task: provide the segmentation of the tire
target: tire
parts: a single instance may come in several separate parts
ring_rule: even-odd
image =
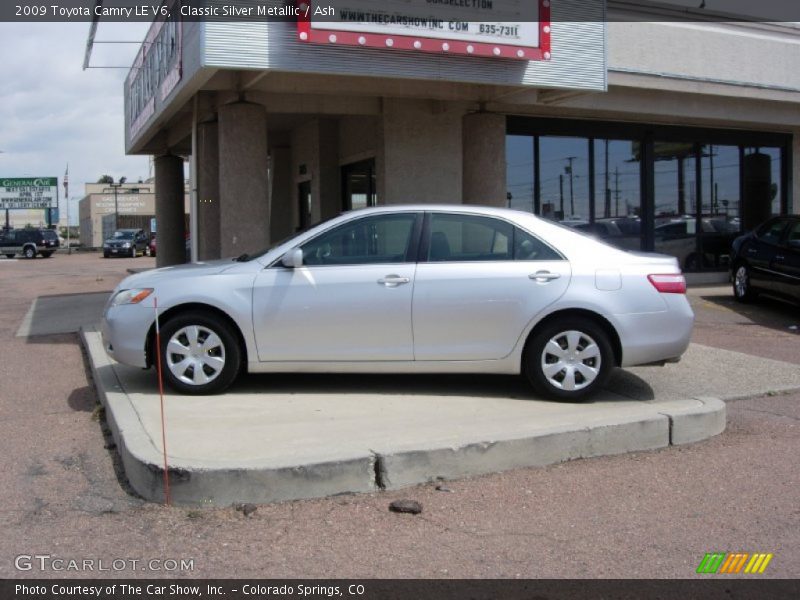
[[[758,295],[752,288],[750,282],[750,269],[746,264],[740,263],[734,271],[733,284],[733,293],[735,298],[738,302],[745,303],[753,301]]]
[[[13,259],[15,255],[16,254],[6,254],[5,256],[9,259]]]
[[[108,258],[110,257],[110,253],[106,252],[104,252],[103,255],[104,258]]]
[[[696,253],[692,253],[685,259],[684,268],[684,272],[694,272],[700,270],[700,263],[698,255]]]
[[[24,248],[23,253],[24,257],[28,259],[33,259],[35,258],[37,253],[36,249],[32,246],[28,246]]]
[[[41,252],[41,256],[44,258],[49,258],[52,256],[52,252],[46,251],[48,252]]]
[[[177,315],[168,321],[161,329],[161,363],[164,380],[174,389],[181,393],[191,395],[204,395],[221,393],[231,385],[238,375],[242,361],[242,355],[238,341],[229,324],[211,313],[193,311]],[[213,334],[217,339],[211,342],[211,347],[203,348],[203,342],[207,343]],[[196,355],[192,356],[193,337],[196,341],[194,349]],[[202,372],[202,376],[198,377],[198,372]]]
[[[602,327],[586,317],[569,317],[565,319],[555,319],[541,326],[528,341],[523,359],[523,372],[538,394],[554,400],[572,402],[583,401],[605,384],[614,366],[614,355],[608,335]],[[583,359],[577,354],[589,350]],[[556,369],[557,364],[563,365],[562,369]]]
[[[135,246],[134,245],[131,249],[131,252],[130,257],[135,259],[136,257],[137,259],[137,251]]]

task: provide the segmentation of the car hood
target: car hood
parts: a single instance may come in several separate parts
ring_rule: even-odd
[[[118,289],[129,289],[139,287],[153,287],[160,282],[166,280],[173,281],[177,279],[217,274],[227,270],[236,268],[246,263],[238,263],[229,258],[210,261],[191,263],[148,270],[128,277],[119,284]]]

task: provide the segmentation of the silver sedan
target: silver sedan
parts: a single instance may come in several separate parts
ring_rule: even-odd
[[[528,213],[486,207],[418,205],[373,208],[346,213],[253,256],[158,269],[130,276],[115,289],[104,312],[103,337],[108,354],[121,363],[146,368],[160,361],[164,378],[176,391],[191,394],[213,394],[227,389],[241,372],[469,373],[524,374],[539,394],[555,399],[580,400],[603,385],[614,368],[677,361],[688,346],[694,317],[685,295],[685,281],[674,257],[623,251]]]

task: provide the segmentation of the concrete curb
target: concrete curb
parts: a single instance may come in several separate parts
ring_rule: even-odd
[[[589,420],[590,425],[575,422],[568,425],[536,430],[521,437],[481,440],[451,447],[438,446],[410,448],[395,452],[364,451],[363,455],[349,456],[336,460],[284,466],[266,464],[237,468],[192,467],[185,458],[169,468],[171,496],[173,503],[191,505],[228,505],[235,502],[262,503],[400,488],[427,482],[486,474],[517,468],[541,466],[575,459],[654,449],[697,441],[719,434],[725,429],[726,405],[716,398],[695,398],[690,408],[685,400],[677,402],[673,411],[667,402],[661,402],[645,415]],[[160,442],[149,435],[103,348],[99,333],[83,328],[81,335],[100,400],[106,409],[106,418],[121,456],[124,469],[132,488],[146,500],[163,502],[163,458]]]

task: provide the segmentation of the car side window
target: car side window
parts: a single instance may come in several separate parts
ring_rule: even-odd
[[[427,258],[429,262],[475,262],[519,260],[523,261],[562,260],[558,253],[533,235],[500,219],[471,215],[447,214],[433,214],[431,218],[430,233]]]
[[[378,215],[364,218],[344,224],[311,240],[302,246],[304,265],[348,265],[394,263],[408,262],[410,248],[414,226],[417,216],[414,212],[390,215]]]
[[[780,241],[781,235],[786,225],[786,220],[781,219],[769,222],[763,225],[757,232],[757,237],[762,241],[771,244],[776,244]]]
[[[788,243],[789,242],[800,242],[800,221],[798,221],[790,228],[786,239]]]
[[[513,226],[507,222],[492,218],[472,215],[448,214],[433,214],[431,218],[429,243],[427,261],[432,262],[453,262],[498,261],[511,260],[513,255]]]
[[[563,260],[563,258],[552,248],[534,236],[516,227],[514,229],[514,260],[523,261],[544,261]]]

